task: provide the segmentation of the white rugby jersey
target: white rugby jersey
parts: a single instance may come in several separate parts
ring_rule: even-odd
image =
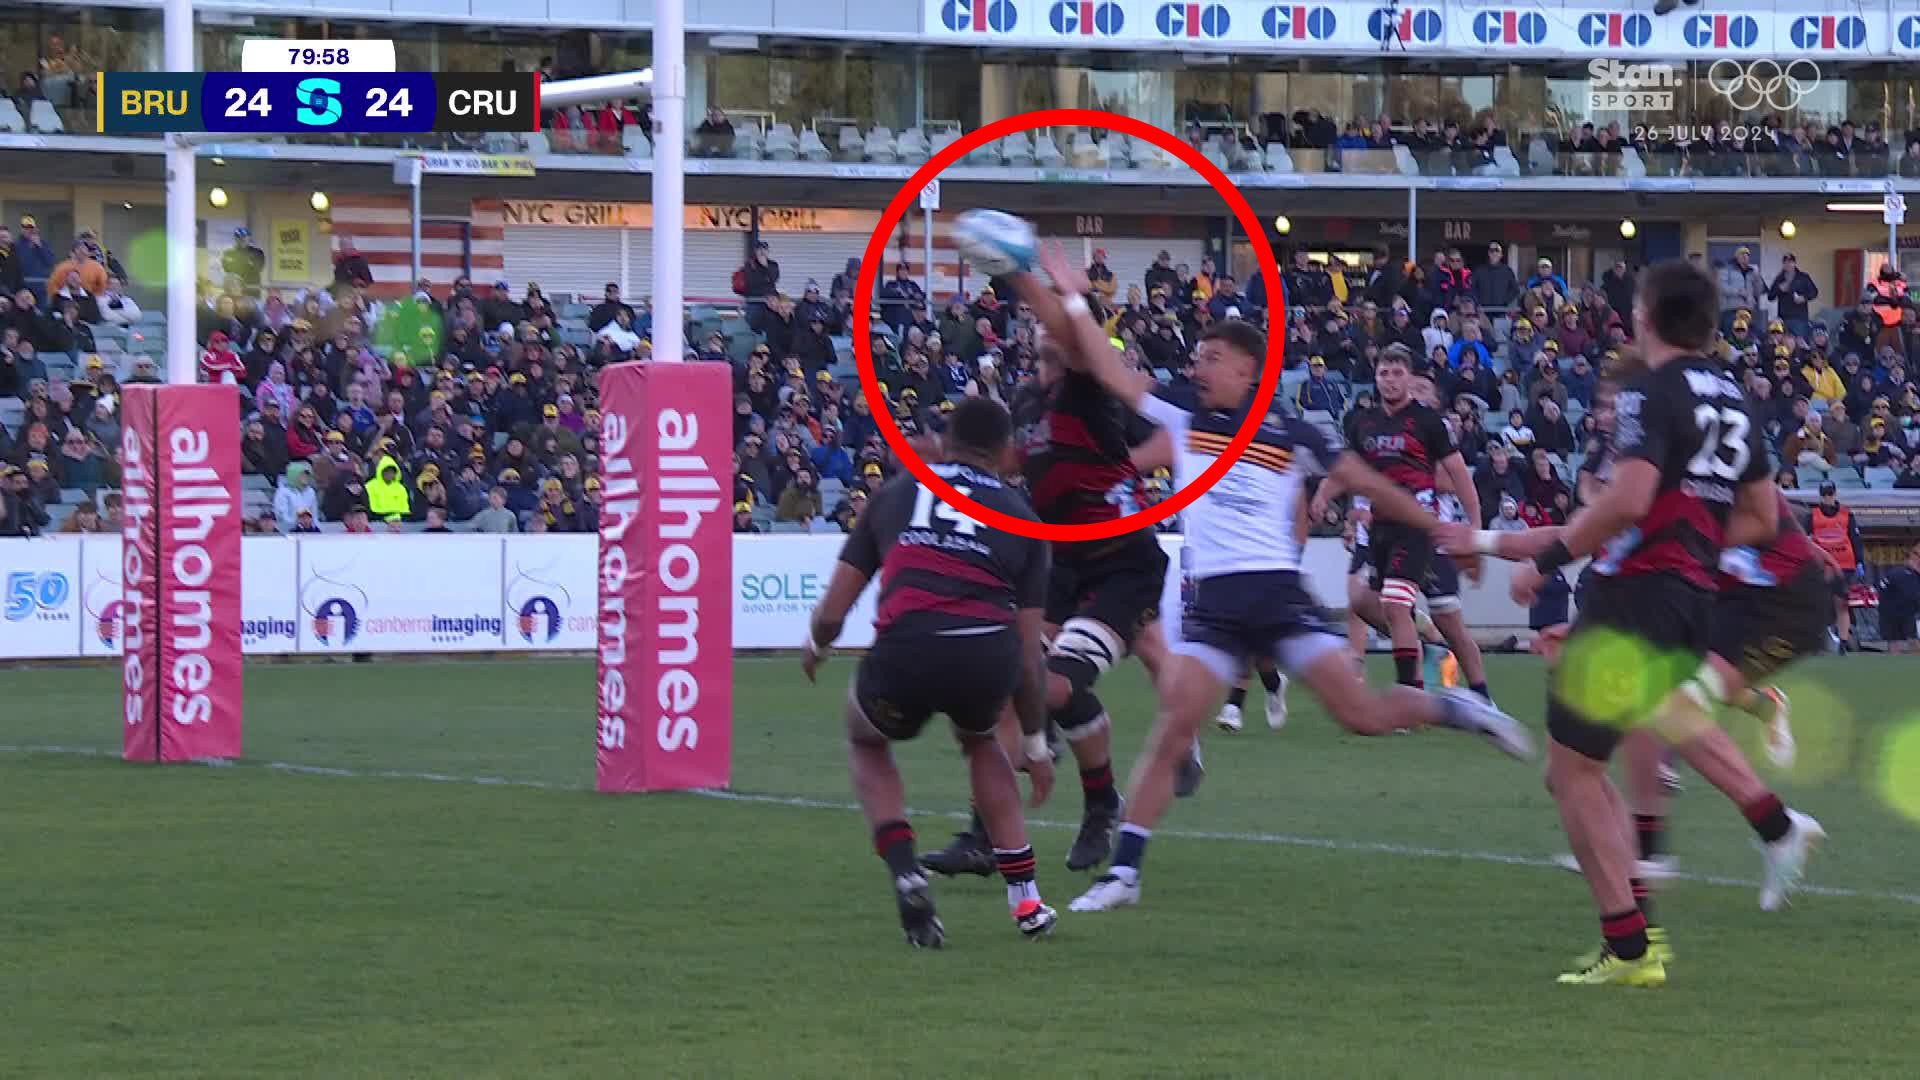
[[[1298,419],[1270,416],[1260,426],[1252,443],[1221,480],[1183,510],[1182,575],[1191,580],[1237,573],[1264,571],[1299,571],[1302,553],[1295,524],[1306,476],[1325,473],[1336,457],[1317,427]],[[1225,452],[1245,413],[1211,410],[1199,405],[1187,387],[1160,389],[1142,399],[1140,413],[1170,433],[1174,448],[1173,474],[1176,488],[1185,489]]]

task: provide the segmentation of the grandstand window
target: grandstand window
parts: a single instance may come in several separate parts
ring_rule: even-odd
[[[707,59],[707,104],[729,111],[772,112],[774,121],[791,124],[796,130],[818,124],[851,121],[863,130],[879,124],[898,129],[913,125],[913,67],[909,61],[870,57],[839,49],[815,48],[776,49],[770,52],[713,54]]]
[[[138,70],[158,68],[160,48],[159,13],[111,8],[60,8],[33,6],[0,8],[0,63],[8,74],[9,93],[20,73],[36,72],[41,80],[41,93],[59,109],[90,105],[92,73],[105,70]]]

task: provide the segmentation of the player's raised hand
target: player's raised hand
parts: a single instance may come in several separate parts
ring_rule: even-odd
[[[1069,259],[1062,245],[1052,239],[1041,244],[1036,254],[1036,262],[1048,275],[1057,291],[1064,295],[1085,295],[1091,291],[1091,286],[1085,272]]]

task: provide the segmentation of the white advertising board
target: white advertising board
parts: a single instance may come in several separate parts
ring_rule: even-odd
[[[244,538],[242,549],[243,650],[248,654],[512,651],[588,651],[594,647],[598,537],[586,535],[325,536]],[[120,537],[112,535],[0,541],[0,659],[120,656]],[[804,640],[812,607],[823,595],[844,541],[839,535],[734,536],[732,582],[733,648],[793,649]],[[1488,561],[1482,584],[1463,582],[1462,602],[1469,626],[1508,633],[1526,625],[1526,615],[1506,597],[1510,564]],[[1348,553],[1336,539],[1314,539],[1306,547],[1302,572],[1321,605],[1331,610],[1344,609]],[[847,619],[839,644],[850,649],[872,644],[876,587],[869,587]],[[1162,536],[1161,543],[1177,561],[1181,537]]]
[[[48,543],[39,539],[0,539],[0,656],[26,658],[74,656],[80,651],[81,613],[81,546],[76,543]]]
[[[499,537],[413,534],[377,537],[334,535],[302,537],[296,598],[299,651],[324,653],[489,651],[504,648],[501,568],[504,549]]]

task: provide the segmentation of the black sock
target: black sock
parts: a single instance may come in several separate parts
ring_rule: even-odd
[[[1610,951],[1622,960],[1637,960],[1643,957],[1647,950],[1647,918],[1636,908],[1618,914],[1603,915],[1601,919],[1604,936]]]
[[[1494,704],[1488,686],[1484,681],[1481,682],[1469,684],[1469,689],[1474,693],[1490,704]]]
[[[1791,822],[1782,801],[1774,794],[1770,793],[1741,808],[1742,812],[1763,843],[1773,844],[1787,835],[1791,828]]]
[[[1642,879],[1636,877],[1630,879],[1632,893],[1637,907],[1648,926],[1658,925],[1654,910],[1651,891]]]
[[[1642,860],[1650,860],[1662,854],[1664,849],[1665,822],[1663,816],[1634,814],[1632,819],[1638,845],[1638,858]]]
[[[1402,685],[1410,686],[1417,689],[1424,688],[1424,682],[1421,672],[1420,649],[1404,649],[1394,648],[1393,653],[1397,682]]]
[[[1084,805],[1087,811],[1110,810],[1119,804],[1119,795],[1115,787],[1110,760],[1097,766],[1080,768],[1080,777],[1083,789]]]
[[[918,874],[920,870],[914,847],[914,831],[906,820],[895,820],[882,823],[874,828],[874,840],[875,850],[886,863],[890,871],[897,877]]]
[[[1227,700],[1228,704],[1237,708],[1244,707],[1248,691],[1247,687],[1240,685],[1236,685],[1230,690]]]
[[[1281,675],[1277,669],[1271,670],[1260,670],[1259,675],[1262,684],[1266,692],[1271,695],[1279,692],[1281,687]]]

